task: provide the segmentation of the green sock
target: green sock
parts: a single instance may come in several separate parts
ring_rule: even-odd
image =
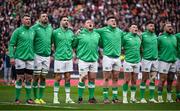
[[[109,88],[103,88],[103,93],[104,99],[108,99],[108,92]]]
[[[31,82],[25,82],[25,86],[26,94],[26,98],[27,100],[31,99]]]
[[[118,88],[117,87],[113,87],[112,90],[113,94],[112,92],[113,96],[112,98],[114,99],[112,100],[117,99],[118,92]]]
[[[57,97],[58,99],[59,88],[60,84],[59,86],[59,82],[55,81],[54,84],[54,97]]]
[[[33,87],[34,99],[38,99],[39,98],[38,91],[38,82],[34,81],[33,83]]]
[[[89,99],[95,98],[94,97],[94,92],[95,86],[94,82],[90,82],[88,83],[89,95]]]
[[[128,84],[124,83],[126,84],[123,84],[123,91],[127,92],[128,88]]]
[[[66,82],[65,85],[66,98],[70,98],[70,82]]]
[[[43,99],[42,98],[44,94],[44,91],[46,84],[44,81],[42,82],[40,82],[39,95],[39,99]]]
[[[136,86],[132,85],[131,88],[132,93],[134,91],[136,91]]]
[[[155,83],[154,82],[150,82],[149,88],[150,94],[150,99],[154,98]]]
[[[141,82],[140,87],[140,99],[144,98],[144,97],[146,86],[145,82]]]
[[[82,98],[83,97],[83,93],[85,88],[85,84],[83,82],[79,82],[78,85],[78,94],[79,98]]]
[[[20,95],[22,87],[22,81],[16,81],[16,86],[15,84],[16,92],[16,100],[19,100]]]

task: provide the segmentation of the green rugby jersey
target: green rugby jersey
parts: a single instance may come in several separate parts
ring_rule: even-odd
[[[100,35],[96,32],[93,30],[91,33],[89,30],[85,29],[83,29],[80,33],[74,40],[73,46],[76,47],[77,55],[78,58],[86,62],[94,62],[98,60],[98,48],[100,37]]]
[[[134,34],[130,32],[128,33],[124,36],[122,41],[123,47],[125,51],[125,61],[131,63],[139,63],[141,61],[140,50],[141,45],[141,41],[140,37],[136,34]]]
[[[39,22],[37,23],[33,26],[32,25],[32,29],[35,31],[34,46],[34,50],[35,54],[45,57],[46,57],[50,56],[51,52],[51,42],[53,29],[50,24],[48,24],[44,26],[40,23]]]
[[[68,60],[72,59],[73,55],[72,43],[73,41],[74,36],[73,32],[69,29],[65,29],[62,27],[59,28],[53,31],[53,33],[52,42],[54,43],[55,51],[55,60]]]
[[[33,44],[34,36],[35,34],[33,30],[29,27],[23,25],[21,26],[14,31],[12,35],[10,40],[8,49],[9,51],[9,57],[12,58],[23,60],[32,60],[34,59]]]
[[[143,50],[142,51],[142,57],[147,60],[156,60],[158,57],[158,44],[157,39],[158,39],[155,33],[153,33],[147,30],[148,31],[145,31],[142,35],[142,41],[141,46]]]
[[[158,58],[160,61],[169,62],[167,63],[172,63],[176,61],[176,57],[177,51],[176,53],[177,45],[177,41],[175,35],[166,33],[165,31],[163,34],[159,36],[158,41],[158,52],[159,50],[158,54]]]
[[[121,54],[121,39],[123,35],[123,32],[118,28],[112,28],[111,26],[108,26],[94,30],[100,34],[101,38],[100,40],[102,45],[103,51],[103,55],[105,55],[109,57],[116,58],[120,56]]]

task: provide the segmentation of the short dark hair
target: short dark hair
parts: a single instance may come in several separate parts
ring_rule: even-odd
[[[136,25],[138,27],[137,23],[133,22],[134,23],[130,23],[128,26],[129,29],[132,25]]]
[[[42,12],[39,14],[39,18],[40,18],[42,14],[47,14],[48,16],[47,12]]]
[[[107,21],[111,19],[115,19],[116,20],[115,16],[110,16],[108,17],[107,17],[106,21],[107,19]]]
[[[21,18],[28,17],[32,17],[28,14],[24,14],[24,16],[23,14]]]
[[[94,21],[92,19],[89,18],[82,20],[83,24],[87,23],[85,22],[89,20]]]
[[[145,25],[147,26],[149,24],[154,24],[154,22],[152,21],[147,21]]]
[[[63,18],[68,18],[68,16],[61,16],[60,18],[60,22]]]

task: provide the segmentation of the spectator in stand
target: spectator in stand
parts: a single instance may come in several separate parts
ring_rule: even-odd
[[[150,20],[154,21],[156,29],[155,33],[158,35],[162,32],[162,27],[164,23],[168,20],[170,21],[175,29],[175,33],[180,31],[180,24],[179,20],[180,18],[178,0],[0,0],[0,32],[1,36],[0,38],[2,51],[7,47],[8,42],[13,30],[20,25],[21,21],[20,20],[20,15],[23,15],[25,13],[29,13],[32,17],[32,23],[35,23],[38,19],[38,15],[45,10],[47,11],[49,16],[49,20],[53,27],[53,28],[57,28],[59,24],[59,17],[66,15],[71,15],[69,17],[72,21],[72,25],[74,28],[74,32],[82,26],[82,21],[90,17],[95,23],[97,28],[103,27],[108,15],[115,15],[119,20],[118,25],[122,30],[126,29],[128,25],[134,22],[139,23],[138,25],[141,26],[142,32],[145,27],[145,23]]]
[[[10,85],[11,81],[11,70],[10,57],[8,55],[8,50],[6,50],[6,54],[4,54],[4,80],[5,84]]]

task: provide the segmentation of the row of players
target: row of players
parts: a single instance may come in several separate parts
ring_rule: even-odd
[[[172,84],[174,78],[174,74],[178,72],[177,89],[177,101],[180,101],[180,87],[179,83],[180,75],[180,34],[173,34],[173,28],[170,22],[165,23],[164,27],[164,31],[158,38],[154,32],[155,28],[153,21],[146,24],[146,29],[140,36],[138,33],[138,26],[135,24],[131,24],[127,33],[124,32],[117,27],[117,22],[116,18],[112,16],[107,18],[107,26],[95,30],[93,21],[89,19],[84,21],[84,25],[82,30],[78,31],[74,34],[69,27],[69,21],[67,15],[60,18],[60,27],[53,31],[51,26],[48,21],[48,15],[42,12],[37,23],[31,27],[31,19],[29,15],[24,15],[22,18],[22,26],[18,27],[13,33],[9,45],[9,55],[11,64],[15,64],[17,73],[16,90],[16,103],[20,103],[19,98],[22,86],[22,82],[25,82],[26,95],[27,103],[45,104],[46,103],[43,99],[44,90],[46,85],[46,75],[49,69],[51,50],[52,45],[55,51],[54,56],[54,71],[55,75],[54,90],[54,98],[53,103],[59,103],[58,96],[60,79],[64,73],[66,98],[66,103],[75,103],[70,97],[70,75],[73,70],[73,65],[72,61],[73,55],[73,49],[75,49],[77,57],[79,60],[78,64],[79,68],[78,98],[78,103],[83,103],[83,92],[85,88],[85,80],[88,79],[89,97],[89,103],[96,103],[96,99],[94,97],[95,82],[97,70],[98,51],[99,47],[103,50],[103,99],[105,104],[110,103],[108,94],[109,92],[109,79],[112,78],[112,102],[116,103],[120,102],[118,98],[118,83],[119,71],[121,64],[119,57],[121,54],[121,48],[125,51],[124,73],[123,96],[123,103],[128,103],[127,95],[128,87],[128,83],[132,82],[130,87],[131,91],[130,103],[136,103],[138,102],[135,97],[136,91],[136,79],[139,72],[140,62],[142,62],[142,67],[143,77],[140,85],[140,103],[148,103],[144,97],[147,79],[150,79],[149,89],[150,93],[149,98],[149,102],[157,103],[154,97],[155,83],[155,78],[158,71],[160,74],[160,79],[158,87],[158,102],[164,102],[162,97],[163,87],[167,80],[167,102],[174,102],[171,96]],[[32,100],[30,92],[33,86],[34,100]],[[175,64],[177,60],[177,65]]]

